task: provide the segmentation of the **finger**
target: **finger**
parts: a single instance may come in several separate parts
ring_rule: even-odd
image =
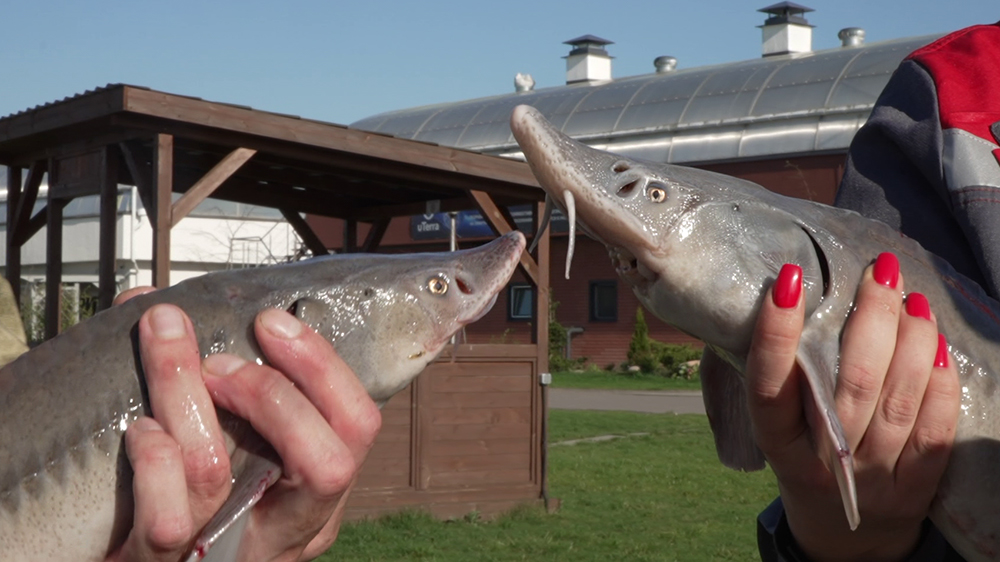
[[[858,449],[858,458],[869,460],[882,467],[889,473],[893,472],[899,456],[910,436],[929,381],[937,347],[937,329],[927,300],[921,293],[911,293],[905,300],[905,313],[901,315],[895,348],[874,415]]]
[[[295,383],[322,414],[335,433],[348,445],[360,464],[373,444],[381,426],[380,412],[357,377],[324,338],[289,314],[278,309],[267,309],[259,314],[255,326],[255,335],[269,363]]]
[[[113,302],[113,305],[119,305],[137,296],[155,291],[156,287],[145,286],[141,286],[126,290],[116,296]]]
[[[177,442],[152,418],[141,418],[128,427],[125,440],[126,451],[134,473],[133,482],[133,493],[135,504],[133,527],[116,560],[136,561],[178,560],[190,542],[196,529],[189,509],[182,456]]]
[[[293,480],[314,479],[318,473],[332,482],[314,480],[303,483],[324,499],[339,495],[353,475],[356,465],[353,454],[312,404],[292,382],[273,368],[250,363],[229,354],[218,354],[205,358],[206,382],[216,404],[247,420],[276,451],[282,460],[284,478]]]
[[[947,341],[943,335],[939,335],[935,361],[911,435],[899,458],[897,474],[908,480],[898,482],[900,487],[911,486],[911,479],[918,481],[912,483],[915,487],[904,489],[937,489],[937,483],[946,467],[954,439],[961,407],[961,388],[955,363],[949,353]],[[920,462],[922,470],[903,470]]]
[[[903,278],[900,274],[898,260],[893,254],[885,253],[879,255],[874,264],[865,271],[857,293],[855,310],[851,314],[845,326],[841,344],[841,359],[835,395],[836,406],[850,450],[856,450],[871,420],[880,396],[886,373],[892,360],[902,305]]]
[[[804,320],[804,306],[802,296],[801,267],[786,264],[781,270],[772,289],[768,291],[763,301],[748,356],[746,374],[748,390],[748,406],[752,417],[756,442],[767,456],[791,454],[792,458],[797,455],[791,451],[793,444],[802,442],[807,433],[801,397],[801,378],[797,369],[795,358]]]
[[[139,323],[140,351],[153,414],[157,420],[179,444],[183,458],[189,499],[196,524],[203,525],[221,505],[229,491],[231,477],[228,454],[213,403],[201,377],[201,362],[197,344],[190,322],[180,309],[172,305],[156,305],[142,316]]]
[[[350,449],[331,428],[322,415],[294,384],[273,368],[249,363],[230,355],[221,354],[208,357],[204,363],[207,383],[217,404],[245,419],[273,446],[281,458],[284,474],[255,507],[251,524],[255,528],[246,532],[248,539],[241,547],[241,556],[253,558],[292,554],[297,556],[325,525],[353,482],[360,465]]]

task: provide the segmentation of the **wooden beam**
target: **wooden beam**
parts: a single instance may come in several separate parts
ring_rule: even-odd
[[[22,196],[22,171],[21,167],[7,166],[7,214],[6,219],[7,223],[6,238],[6,277],[13,291],[15,303],[20,305],[21,246],[16,243],[16,226],[17,206]]]
[[[17,245],[22,246],[36,233],[37,229],[29,233],[29,224],[31,220],[31,213],[36,203],[42,179],[46,172],[48,161],[42,160],[32,163],[20,197],[17,202],[17,207],[14,217],[13,227],[9,222],[8,228],[13,230]],[[43,218],[39,227],[45,222]]]
[[[509,213],[505,213],[495,204],[490,195],[482,191],[470,190],[470,194],[487,222],[499,235],[503,235],[515,229],[512,227],[513,221],[508,222]],[[539,284],[539,265],[526,251],[521,253],[520,264],[525,272],[537,287]]]
[[[156,137],[153,158],[153,181],[152,185],[154,209],[152,213],[148,213],[153,229],[153,260],[152,269],[154,286],[158,288],[167,288],[170,284],[170,233],[172,225],[171,212],[171,198],[173,183],[173,151],[174,139],[172,135],[158,134]]]
[[[198,205],[208,197],[252,157],[257,151],[252,149],[244,148],[237,148],[226,156],[198,181],[179,199],[172,205],[171,216],[172,226],[174,226]]]
[[[209,122],[214,128],[240,134],[277,139],[282,141],[315,146],[338,151],[354,160],[364,157],[381,159],[486,179],[537,187],[537,180],[524,162],[436,145],[415,142],[305,119],[294,119],[281,115],[149,90],[129,89],[125,98],[124,111],[202,126]]]
[[[117,268],[116,255],[118,207],[118,186],[119,151],[113,144],[102,148],[102,163],[100,172],[99,229],[98,300],[97,309],[103,310],[111,307],[117,290],[116,275]]]
[[[375,220],[371,227],[362,246],[361,251],[367,253],[374,252],[379,246],[386,232],[391,221],[389,218]]]
[[[314,256],[328,255],[329,251],[325,246],[316,233],[299,213],[292,209],[280,209],[281,213],[302,239],[307,248],[312,252]]]

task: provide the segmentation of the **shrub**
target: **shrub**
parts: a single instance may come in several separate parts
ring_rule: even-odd
[[[565,327],[560,324],[556,317],[556,311],[559,303],[550,299],[549,312],[549,370],[554,372],[557,371],[569,371],[579,369],[586,362],[586,358],[569,359],[565,357],[566,339],[567,333]]]
[[[658,374],[662,376],[690,378],[694,373],[685,365],[689,361],[700,359],[701,351],[687,344],[668,344],[652,340],[649,336],[649,331],[641,308],[637,308],[635,328],[629,345],[628,356],[628,364],[638,366],[643,373]]]

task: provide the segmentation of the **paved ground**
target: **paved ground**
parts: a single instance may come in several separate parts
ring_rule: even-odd
[[[613,390],[569,389],[549,388],[549,407],[553,409],[602,410],[631,411],[649,413],[664,413],[671,412],[681,414],[693,413],[704,414],[705,411],[701,393],[696,391],[635,391]]]

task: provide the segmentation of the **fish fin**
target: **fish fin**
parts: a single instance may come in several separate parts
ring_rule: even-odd
[[[739,371],[706,346],[699,366],[703,397],[709,422],[713,433],[718,456],[723,465],[735,470],[754,471],[763,469],[765,465],[764,455],[757,446],[754,440],[747,402],[747,395],[744,381]]]
[[[852,530],[860,523],[852,453],[846,439],[843,428],[835,409],[835,384],[839,353],[839,341],[821,336],[819,329],[806,328],[801,337],[796,359],[806,377],[810,392],[804,393],[803,400],[815,448],[836,478],[847,518]]]
[[[546,194],[545,201],[545,205],[542,217],[536,231],[531,244],[527,251],[528,254],[531,254],[537,246],[543,233],[544,233],[550,222],[552,213],[554,209],[554,203],[550,195]]]
[[[236,562],[240,545],[252,508],[260,499],[266,490],[281,476],[281,466],[265,453],[238,449],[233,458],[234,464],[243,460],[242,469],[235,479],[233,487],[227,500],[202,531],[195,544],[186,562]]]

